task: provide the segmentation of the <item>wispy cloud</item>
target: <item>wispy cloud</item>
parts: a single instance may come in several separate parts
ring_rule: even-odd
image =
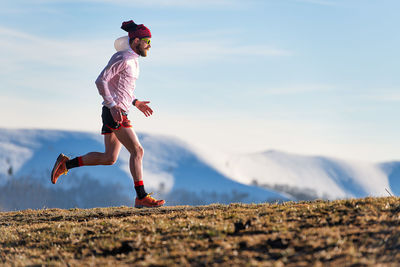
[[[261,91],[263,95],[289,95],[306,93],[317,92],[325,92],[334,90],[335,88],[334,86],[325,84],[295,84],[297,85],[292,85],[277,87],[266,87],[255,89],[258,95]]]
[[[299,2],[311,4],[327,6],[334,6],[338,5],[338,2],[327,0],[295,0],[293,1]]]
[[[365,98],[371,100],[382,102],[400,102],[400,90],[376,90],[375,92],[368,94],[362,96]]]
[[[196,41],[176,42],[160,41],[160,44],[156,47],[152,48],[152,63],[161,65],[168,64],[173,64],[177,65],[186,64],[193,62],[197,63],[214,61],[219,60],[228,60],[234,56],[272,57],[283,57],[292,55],[291,51],[266,45],[243,45],[228,41]]]
[[[2,60],[2,65],[6,65],[8,69],[17,70],[15,69],[26,68],[26,64],[42,64],[50,66],[79,66],[86,65],[86,63],[98,60],[99,55],[109,53],[112,49],[105,49],[106,45],[101,46],[101,43],[91,40],[63,40],[39,36],[28,34],[24,32],[0,26],[0,53]],[[82,62],[79,64],[76,62]]]
[[[9,88],[1,92],[1,99],[9,97],[31,101],[37,105],[48,104],[45,99],[52,101],[61,97],[66,101],[80,101],[80,98],[93,94],[96,90],[94,85],[94,81],[98,73],[105,64],[114,51],[111,40],[110,44],[89,40],[68,40],[37,36],[9,28],[0,26],[0,58],[2,59],[0,63],[1,72],[0,77],[2,80],[3,88]],[[18,105],[20,106],[27,107],[26,105]]]
[[[192,8],[205,7],[209,8],[216,7],[236,7],[244,4],[242,1],[236,0],[148,0],[144,1],[140,0],[40,0],[35,2],[35,4],[40,5],[51,3],[51,4],[58,3],[102,3],[107,4],[127,6],[136,7],[160,7],[158,8],[167,7],[177,7]],[[31,1],[25,1],[30,2]]]
[[[192,8],[199,7],[213,7],[217,6],[221,7],[234,6],[238,5],[241,2],[234,0],[206,0],[202,1],[196,0],[145,0],[147,1],[134,0],[85,0],[91,2],[103,2],[115,4],[134,6],[151,7],[188,7]]]
[[[102,63],[104,58],[108,58],[115,52],[113,48],[113,40],[68,40],[37,36],[13,29],[0,26],[0,54],[2,58],[2,64],[7,65],[9,69],[15,70],[23,66],[22,62],[31,62],[44,64],[50,66],[66,67],[77,66],[86,66],[95,62]],[[159,39],[153,38],[155,44],[151,50],[152,58],[151,62],[158,65],[173,64],[177,65],[212,61],[224,59],[228,59],[232,56],[239,55],[262,57],[279,57],[292,55],[291,51],[266,45],[242,45],[229,41],[220,40],[218,41],[183,41],[176,42],[164,39]],[[185,40],[191,40],[188,38],[181,38]]]

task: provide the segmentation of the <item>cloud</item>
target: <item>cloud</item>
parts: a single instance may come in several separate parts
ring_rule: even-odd
[[[385,102],[400,102],[400,94],[398,93],[391,93],[393,94],[389,94],[378,96],[376,96],[375,99]]]
[[[170,7],[197,8],[202,7],[212,8],[217,7],[224,7],[222,8],[231,7],[237,7],[243,4],[238,0],[182,0],[148,0],[144,1],[140,0],[40,0],[35,2],[38,5],[44,5],[50,3],[52,4],[57,3],[77,3],[75,4],[84,3],[93,3],[97,4],[102,3],[106,4],[127,6],[134,7],[157,7],[159,8]],[[25,2],[30,3],[30,0]]]
[[[333,1],[325,0],[294,0],[297,2],[301,2],[311,4],[327,6],[334,6],[338,5],[338,3]]]
[[[313,92],[324,92],[333,90],[334,88],[333,86],[325,84],[300,84],[296,85],[283,87],[273,87],[265,88],[257,90],[257,92],[262,92],[267,95],[286,95],[299,94]]]
[[[131,6],[154,7],[187,7],[191,8],[202,7],[216,7],[214,6],[225,7],[239,4],[239,1],[225,0],[205,0],[201,1],[195,0],[145,0],[147,1],[131,0],[85,0],[91,2],[102,2],[114,4],[127,5]]]
[[[37,93],[44,93],[48,97],[56,96],[53,89],[57,88],[59,94],[63,94],[75,92],[81,88],[88,88],[93,85],[93,81],[111,56],[115,51],[113,47],[113,39],[105,40],[84,39],[84,38],[74,40],[36,35],[15,29],[0,26],[0,52],[3,83],[6,87],[29,90],[29,94],[33,94],[32,88]],[[151,60],[143,62],[146,64],[160,66],[169,66],[173,65],[187,68],[194,65],[220,61],[229,61],[244,53],[249,57],[283,57],[291,55],[290,51],[266,45],[241,45],[223,38],[217,41],[196,41],[195,36],[182,38],[189,41],[179,42],[160,37],[153,38],[156,45],[151,49]],[[17,96],[17,92],[12,91],[6,94]],[[24,79],[19,79],[21,73],[24,73]],[[84,91],[78,95],[85,95]],[[207,36],[206,32],[201,36]]]
[[[0,120],[0,124],[9,127],[40,127],[38,120],[43,121],[43,124],[51,125],[58,128],[68,128],[72,122],[61,121],[56,118],[66,111],[77,121],[82,117],[79,112],[72,109],[70,103],[85,106],[85,114],[90,113],[90,109],[101,103],[101,99],[94,84],[94,80],[106,63],[113,51],[112,41],[108,45],[103,41],[73,40],[58,39],[34,35],[13,29],[0,26],[0,55],[2,59],[0,63],[2,84],[2,88],[0,92],[1,100],[1,110],[4,115],[11,110],[16,110],[13,114],[13,118],[5,117]],[[79,123],[84,126],[87,121],[83,119]],[[96,99],[88,103],[88,97]]]
[[[14,70],[26,67],[26,62],[35,63],[40,63],[51,66],[70,66],[78,67],[97,60],[100,55],[111,51],[106,49],[106,45],[101,45],[101,42],[82,40],[68,40],[54,39],[30,34],[20,31],[0,26],[0,54],[2,58],[2,64],[5,64]],[[80,65],[76,63],[80,61]]]
[[[31,2],[26,2],[26,4],[15,6],[10,6],[16,3],[11,3],[11,5],[9,6],[5,6],[0,9],[0,14],[3,14],[7,16],[14,15],[20,16],[22,15],[31,16],[33,12],[37,14],[42,13],[49,14],[53,14],[57,15],[63,13],[58,9],[53,7],[49,7],[44,5],[37,5],[37,2],[33,7]]]
[[[104,58],[98,55],[103,55],[108,58],[115,52],[113,48],[113,40],[68,40],[37,36],[13,29],[0,26],[0,54],[2,58],[2,64],[7,65],[9,70],[15,71],[23,69],[26,62],[40,63],[49,66],[83,68],[95,64],[104,64]],[[178,65],[219,60],[233,56],[243,54],[247,56],[264,57],[274,57],[289,56],[293,53],[291,51],[266,45],[242,45],[229,41],[183,41],[175,42],[164,39],[159,39],[153,43],[158,43],[151,50],[152,57],[151,64],[164,65],[169,65],[173,64]],[[181,38],[184,40],[190,40],[190,38]]]
[[[400,102],[400,95],[399,90],[394,88],[388,89],[384,89],[378,88],[380,89],[375,89],[371,90],[367,93],[362,94],[361,96],[363,99],[381,102],[391,103],[395,103]]]
[[[152,61],[154,64],[165,65],[169,65],[173,64],[175,65],[190,64],[190,62],[196,62],[194,63],[215,61],[223,59],[230,60],[232,56],[275,57],[289,56],[293,54],[291,51],[266,45],[243,45],[228,41],[193,41],[179,42],[161,41],[161,39],[159,45],[151,49],[152,57]]]

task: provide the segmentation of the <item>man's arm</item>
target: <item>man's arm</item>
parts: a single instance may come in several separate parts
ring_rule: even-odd
[[[115,103],[109,88],[108,83],[111,79],[125,68],[126,68],[126,63],[123,59],[115,60],[112,58],[105,68],[103,70],[98,77],[95,82],[100,95],[102,96],[104,100],[103,105],[111,109],[113,107],[117,105],[117,103]]]
[[[95,82],[99,92],[99,94],[104,98],[103,105],[109,108],[113,119],[117,122],[121,122],[122,120],[121,108],[115,102],[108,86],[108,82],[116,75],[126,67],[126,63],[123,59],[117,60],[113,60],[113,57],[108,64],[103,70],[98,77]]]

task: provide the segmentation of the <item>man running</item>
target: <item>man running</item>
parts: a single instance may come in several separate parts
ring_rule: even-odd
[[[51,175],[51,181],[54,185],[61,174],[67,174],[68,170],[75,167],[101,165],[111,165],[115,163],[117,159],[122,145],[124,145],[130,154],[130,162],[129,160],[130,171],[133,178],[137,196],[135,200],[135,207],[139,208],[144,207],[161,207],[166,202],[163,200],[156,200],[145,192],[143,181],[143,168],[142,163],[144,151],[132,126],[127,116],[128,112],[132,105],[139,109],[147,117],[152,115],[153,111],[148,105],[150,101],[140,101],[134,97],[135,84],[139,74],[139,56],[146,57],[151,46],[150,42],[151,34],[150,30],[142,24],[138,25],[131,21],[123,22],[121,28],[128,32],[129,40],[129,49],[117,52],[113,55],[107,65],[96,80],[96,85],[100,94],[103,98],[102,117],[103,124],[102,129],[102,133],[104,136],[105,152],[91,152],[85,155],[71,159],[63,154],[59,155],[53,168]]]

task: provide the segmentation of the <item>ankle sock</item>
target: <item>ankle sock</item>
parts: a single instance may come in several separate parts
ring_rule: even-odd
[[[69,169],[77,167],[83,166],[82,157],[77,157],[71,160],[68,160],[66,163],[66,168]]]
[[[138,199],[142,199],[147,196],[147,194],[144,188],[143,179],[142,181],[136,182],[134,182],[135,186],[135,188],[137,195]]]

